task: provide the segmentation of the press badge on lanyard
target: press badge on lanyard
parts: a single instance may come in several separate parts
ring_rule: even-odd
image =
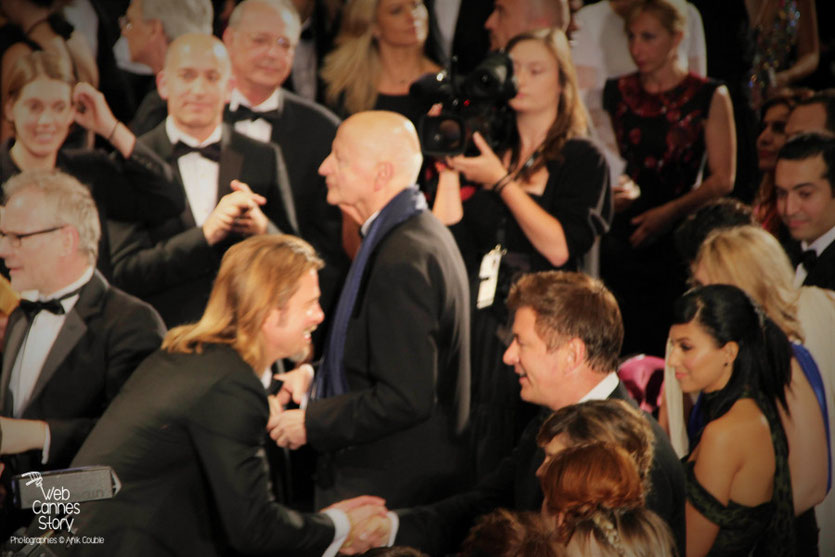
[[[491,306],[494,302],[497,287],[499,270],[502,257],[506,252],[499,244],[483,257],[480,267],[479,274],[480,283],[476,303],[478,309],[482,309]]]

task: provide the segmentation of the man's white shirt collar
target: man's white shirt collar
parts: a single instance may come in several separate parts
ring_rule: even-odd
[[[249,108],[256,112],[262,112],[281,109],[282,104],[282,99],[280,93],[280,88],[276,88],[270,96],[264,101],[256,106],[252,106],[248,99],[236,88],[232,92],[230,97],[229,106],[230,111],[234,112],[240,106],[244,106]]]
[[[801,241],[801,246],[804,251],[811,249],[815,251],[818,256],[835,240],[835,228],[834,226],[810,244]]]
[[[361,232],[363,237],[367,235],[369,229],[374,221],[380,214],[381,210],[377,210],[362,224],[361,228]]]
[[[615,372],[611,372],[583,397],[577,402],[579,403],[594,400],[606,400],[615,390],[619,383],[619,377]]]
[[[222,124],[219,124],[206,140],[201,142],[179,129],[174,122],[170,115],[166,117],[165,125],[165,129],[172,146],[181,141],[191,147],[202,147],[210,144],[220,142],[222,135]]]

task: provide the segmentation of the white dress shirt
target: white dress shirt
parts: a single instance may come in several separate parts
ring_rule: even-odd
[[[202,156],[198,152],[193,152],[178,158],[177,163],[192,214],[197,226],[202,226],[217,204],[219,169],[219,164]],[[205,141],[200,142],[177,128],[171,116],[167,116],[164,128],[173,147],[179,140],[192,147],[201,147],[221,141],[221,126],[219,125]]]
[[[11,371],[9,387],[13,400],[12,416],[19,419],[28,404],[45,362],[63,326],[67,316],[79,299],[79,293],[60,301],[66,313],[57,315],[47,311],[42,311],[35,315],[19,350]],[[48,295],[43,295],[35,291],[24,292],[21,297],[31,300],[45,300],[58,298],[82,287],[92,278],[95,269],[91,266],[73,283]],[[51,437],[47,426],[42,459],[43,464],[47,462]]]
[[[255,112],[262,112],[281,109],[281,95],[277,87],[269,98],[253,107],[246,97],[237,89],[233,90],[230,98],[229,109],[232,113],[237,110],[238,106],[242,105],[249,108]],[[270,142],[272,135],[272,124],[265,119],[260,118],[253,120],[243,120],[236,122],[234,126],[235,130],[251,138],[264,142]]]

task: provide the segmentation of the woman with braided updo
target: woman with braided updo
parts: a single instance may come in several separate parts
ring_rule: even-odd
[[[662,519],[644,506],[644,485],[634,460],[626,450],[614,444],[597,442],[568,447],[555,456],[547,465],[540,478],[545,499],[542,508],[543,516],[554,524],[557,538],[566,544],[566,556],[596,555],[603,557],[618,557],[626,555],[637,557],[671,557],[676,555],[675,543],[668,527]]]

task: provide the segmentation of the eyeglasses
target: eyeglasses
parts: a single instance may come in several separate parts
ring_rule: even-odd
[[[0,231],[0,241],[5,240],[9,241],[12,247],[17,248],[21,246],[23,239],[48,233],[64,228],[67,225],[63,225],[37,231],[26,233],[16,233]]]
[[[245,33],[246,36],[253,48],[260,49],[266,49],[276,45],[282,50],[287,51],[291,49],[294,45],[286,36],[277,36],[265,33]]]
[[[133,28],[133,23],[127,15],[123,15],[118,17],[118,23],[121,30],[128,31]]]

